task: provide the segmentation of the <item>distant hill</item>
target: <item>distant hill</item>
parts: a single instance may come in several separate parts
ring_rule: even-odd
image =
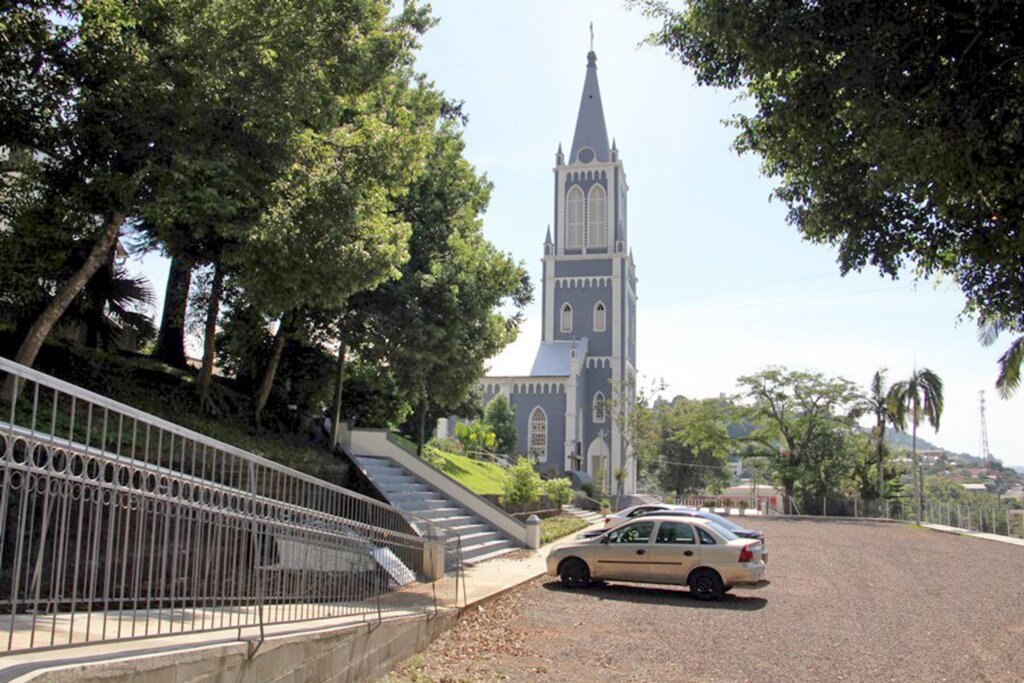
[[[919,437],[917,439],[917,447],[918,451],[925,450],[940,450],[945,451],[947,455],[967,465],[975,467],[984,465],[983,458],[967,453],[954,453]],[[885,436],[886,442],[893,447],[908,450],[912,449],[913,438],[910,434],[900,431],[887,428]]]

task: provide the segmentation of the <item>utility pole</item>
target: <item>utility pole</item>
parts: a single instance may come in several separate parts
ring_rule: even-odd
[[[981,454],[984,461],[986,471],[990,470],[990,462],[989,445],[985,413],[985,394],[984,390],[979,390],[980,416],[980,424],[981,430],[980,434],[981,444]]]

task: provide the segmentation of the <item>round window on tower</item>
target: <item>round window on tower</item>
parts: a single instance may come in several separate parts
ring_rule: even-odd
[[[588,147],[583,147],[578,153],[577,157],[580,162],[585,163],[589,163],[593,161],[595,157],[595,151]]]

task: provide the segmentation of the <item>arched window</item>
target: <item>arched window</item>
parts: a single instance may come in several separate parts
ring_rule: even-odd
[[[594,185],[590,190],[588,202],[588,245],[594,247],[606,247],[608,243],[607,237],[606,194],[604,188],[600,185]]]
[[[530,415],[529,424],[529,456],[536,459],[541,462],[546,461],[547,457],[547,418],[545,412],[538,406],[533,409]]]
[[[604,332],[606,329],[606,310],[603,302],[599,302],[594,306],[593,328],[595,332]]]
[[[584,221],[584,195],[582,189],[574,185],[567,194],[566,215],[566,233],[565,244],[567,248],[582,248]]]
[[[572,307],[567,303],[563,305],[561,310],[560,325],[560,331],[563,333],[571,333],[573,328],[572,313]]]
[[[601,423],[605,422],[606,416],[606,405],[605,398],[602,392],[598,391],[595,395],[593,401],[593,423]]]

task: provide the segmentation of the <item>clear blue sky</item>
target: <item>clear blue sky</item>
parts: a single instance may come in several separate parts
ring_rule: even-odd
[[[833,250],[804,243],[785,219],[785,207],[770,198],[773,183],[760,175],[758,158],[738,156],[729,149],[735,132],[721,122],[745,105],[734,94],[696,87],[691,74],[659,49],[639,46],[653,25],[618,2],[529,0],[501,1],[434,0],[431,4],[441,23],[426,35],[417,65],[454,99],[465,100],[467,156],[496,185],[485,221],[485,234],[497,246],[525,262],[535,283],[539,282],[543,237],[552,215],[551,172],[558,143],[570,146],[589,48],[589,22],[594,22],[598,71],[608,130],[617,140],[630,186],[630,236],[639,274],[638,364],[641,374],[666,380],[670,393],[702,398],[736,392],[735,379],[771,364],[820,371],[866,384],[876,368],[889,367],[891,381],[909,375],[916,364],[939,372],[946,384],[946,409],[938,435],[922,428],[922,436],[952,451],[980,452],[979,390],[986,389],[991,452],[1008,464],[1024,465],[1024,390],[1012,401],[999,400],[992,387],[1002,338],[995,348],[980,348],[970,322],[957,323],[963,299],[954,286],[906,277],[894,282],[872,272],[839,278]],[[492,363],[496,373],[527,371],[540,335],[538,301],[533,302],[519,341]],[[152,255],[142,265],[161,294],[166,278],[166,262]]]
[[[926,438],[954,451],[980,452],[979,390],[986,389],[991,452],[1009,464],[1024,465],[1024,394],[1004,402],[992,390],[999,350],[979,347],[971,322],[957,323],[963,297],[951,285],[905,278],[894,282],[872,272],[840,278],[833,250],[802,242],[795,228],[786,223],[784,205],[769,199],[773,183],[759,174],[759,160],[729,150],[735,132],[721,123],[744,105],[734,94],[697,87],[691,74],[657,47],[638,47],[652,27],[650,21],[615,2],[486,1],[440,0],[431,3],[442,22],[425,37],[418,66],[452,97],[464,100],[469,117],[467,157],[492,179],[496,188],[484,223],[488,239],[527,263],[534,282],[539,282],[543,235],[551,219],[551,169],[558,144],[570,146],[589,47],[589,22],[593,21],[600,84],[609,133],[617,139],[630,187],[630,234],[639,276],[638,363],[641,374],[666,379],[673,394],[702,397],[735,392],[735,378],[771,364],[822,371],[866,384],[877,367],[888,367],[893,380],[909,375],[916,364],[936,370],[946,382],[946,409],[938,435],[922,429]],[[494,362],[495,371],[527,369],[539,338],[539,302],[535,300],[519,342]]]

